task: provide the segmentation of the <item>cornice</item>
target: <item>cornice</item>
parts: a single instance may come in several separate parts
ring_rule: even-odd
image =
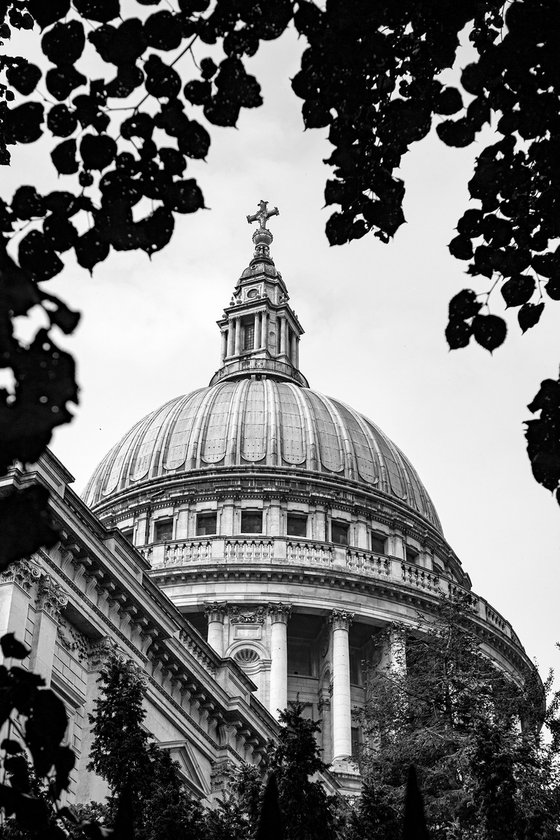
[[[245,582],[304,585],[323,587],[328,586],[338,590],[359,591],[378,598],[381,593],[390,601],[406,603],[414,607],[432,612],[440,602],[443,593],[420,589],[380,578],[367,578],[344,570],[316,568],[292,565],[286,566],[237,563],[225,566],[214,565],[153,570],[150,575],[162,585],[200,582],[241,580]],[[478,635],[486,641],[490,640],[491,647],[498,651],[522,674],[533,672],[534,667],[523,648],[518,648],[515,641],[473,612],[473,624]],[[361,609],[356,605],[354,609],[356,620],[361,616],[370,618],[370,611]],[[458,591],[462,591],[479,601],[479,597],[450,582],[452,587]],[[297,598],[289,595],[292,605],[297,609]]]

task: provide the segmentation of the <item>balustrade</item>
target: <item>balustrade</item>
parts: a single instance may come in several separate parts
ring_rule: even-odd
[[[335,549],[331,544],[305,539],[292,539],[284,537],[250,537],[241,535],[228,538],[214,536],[138,547],[139,552],[151,563],[154,570],[170,567],[177,567],[197,564],[248,563],[268,563],[280,566],[288,564],[308,568],[326,568],[341,571],[345,568],[350,573],[384,579],[397,585],[405,585],[461,600],[469,605],[474,612],[494,628],[510,638],[520,648],[521,644],[508,622],[482,599],[475,594],[438,573],[420,566],[365,550],[342,546],[345,565],[340,566],[340,557],[335,558]]]
[[[256,562],[269,561],[273,559],[273,540],[245,539],[226,539],[224,546],[224,560],[227,562]]]
[[[286,558],[288,562],[300,565],[314,565],[331,566],[333,562],[333,550],[332,546],[315,543],[308,541],[296,542],[289,540],[286,543]]]
[[[435,574],[424,568],[413,564],[401,563],[402,579],[406,582],[431,591],[439,591],[439,586],[440,582],[439,575]]]

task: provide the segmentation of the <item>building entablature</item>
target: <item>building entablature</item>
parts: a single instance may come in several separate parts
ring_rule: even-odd
[[[214,593],[227,591],[228,610],[245,609],[250,603],[265,610],[267,589],[284,591],[294,613],[327,615],[337,605],[354,613],[355,620],[374,626],[393,621],[403,621],[413,627],[417,626],[419,613],[435,614],[440,598],[458,599],[470,607],[473,624],[480,637],[510,665],[510,670],[528,673],[535,670],[511,625],[484,598],[456,584],[453,580],[432,574],[393,558],[380,558],[371,554],[366,558],[369,564],[367,570],[356,571],[320,561],[313,567],[309,557],[299,559],[299,563],[288,565],[286,559],[273,561],[270,555],[242,559],[241,553],[236,560],[231,559],[221,564],[214,560],[210,563],[187,562],[177,566],[163,566],[152,571],[151,576],[186,613],[197,609],[209,587]]]
[[[53,671],[54,638],[63,638],[59,629],[63,623],[82,640],[86,657],[105,639],[113,639],[112,646],[145,670],[154,687],[159,687],[167,701],[178,701],[185,727],[195,725],[215,747],[214,728],[234,715],[241,721],[240,731],[247,734],[237,738],[240,759],[246,759],[245,745],[256,756],[256,745],[263,749],[275,730],[275,721],[252,695],[256,687],[235,661],[222,659],[157,586],[145,573],[150,565],[119,531],[109,531],[98,521],[94,532],[84,527],[76,512],[91,516],[87,507],[68,486],[61,492],[61,482],[55,482],[57,461],[48,454],[29,471],[15,473],[4,482],[23,486],[37,480],[51,489],[50,502],[53,522],[60,530],[60,541],[52,550],[39,552],[32,560],[11,566],[0,579],[0,584],[17,586],[26,596],[32,610],[47,613],[52,625],[51,651],[36,662],[39,670],[44,669],[48,681]],[[22,611],[21,637],[25,632],[25,616]],[[75,690],[69,685],[65,695]],[[57,678],[61,685],[65,682],[58,674]]]

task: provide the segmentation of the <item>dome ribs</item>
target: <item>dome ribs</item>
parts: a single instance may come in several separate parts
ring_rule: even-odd
[[[207,388],[203,398],[196,412],[187,450],[186,466],[186,470],[199,468],[201,465],[201,457],[202,445],[204,438],[204,431],[208,421],[209,415],[208,407],[213,403],[221,386],[211,388]]]
[[[271,380],[265,379],[269,409],[268,416],[269,424],[267,442],[267,453],[266,464],[272,466],[281,466],[282,463],[279,442],[279,418],[278,397],[277,384]]]
[[[293,387],[285,383],[281,383],[277,385],[280,398],[278,403],[279,409],[281,440],[281,452],[283,460],[292,465],[298,466],[306,463],[307,456],[305,434],[305,426],[301,412],[302,408],[294,393]]]
[[[201,389],[185,396],[181,401],[181,408],[171,429],[164,464],[166,470],[176,470],[185,464],[186,457],[195,417],[204,395],[207,389]]]
[[[318,456],[320,463],[319,469],[323,468],[327,471],[337,473],[343,470],[344,460],[344,453],[339,433],[333,417],[330,401],[322,395],[306,389],[306,398],[312,405],[319,446]]]
[[[225,458],[228,447],[232,445],[231,440],[231,429],[234,413],[233,409],[236,386],[236,382],[227,382],[220,385],[214,395],[204,429],[202,445],[199,452],[199,459],[206,464],[217,464]]]
[[[153,468],[156,475],[166,474],[169,468],[167,466],[170,442],[178,419],[188,398],[187,396],[183,396],[174,400],[170,406],[167,415],[161,425],[157,449],[154,454],[153,463]]]
[[[267,399],[263,380],[250,380],[243,412],[243,419],[241,425],[241,433],[240,454],[246,461],[255,462],[262,460],[266,455],[267,409]]]
[[[245,415],[246,405],[250,382],[247,378],[234,383],[234,389],[231,396],[229,413],[227,423],[225,464],[232,467],[241,461],[241,445],[243,420]]]
[[[151,481],[160,483],[166,476],[175,483],[190,479],[189,472],[201,470],[217,478],[223,469],[265,471],[284,470],[294,477],[314,474],[328,481],[346,481],[396,500],[441,532],[441,526],[433,504],[413,467],[396,445],[373,423],[350,407],[326,396],[294,384],[263,377],[259,379],[228,380],[174,399],[141,420],[108,452],[83,491],[86,502],[92,506],[101,505],[109,512],[112,502],[137,486],[144,488]]]
[[[137,442],[137,450],[132,460],[128,471],[132,481],[137,482],[149,474],[152,477],[157,474],[156,464],[159,445],[160,433],[161,428],[165,420],[174,401],[165,404],[162,408],[157,411],[152,413],[151,418],[145,429],[141,438],[139,437]]]
[[[306,469],[313,471],[317,471],[321,470],[318,452],[317,434],[314,422],[313,413],[308,398],[308,391],[298,386],[290,385],[284,386],[290,388],[299,407],[304,433],[304,441],[305,463]]]

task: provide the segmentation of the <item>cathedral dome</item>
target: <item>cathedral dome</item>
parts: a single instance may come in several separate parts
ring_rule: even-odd
[[[441,526],[433,504],[415,470],[399,448],[370,420],[339,401],[293,383],[266,378],[244,378],[219,383],[171,400],[139,421],[106,456],[96,470],[85,491],[85,500],[92,507],[120,493],[162,478],[180,477],[191,472],[239,469],[269,473],[273,470],[290,471],[291,476],[315,474],[360,486],[363,490],[387,496],[413,510],[441,532]]]

